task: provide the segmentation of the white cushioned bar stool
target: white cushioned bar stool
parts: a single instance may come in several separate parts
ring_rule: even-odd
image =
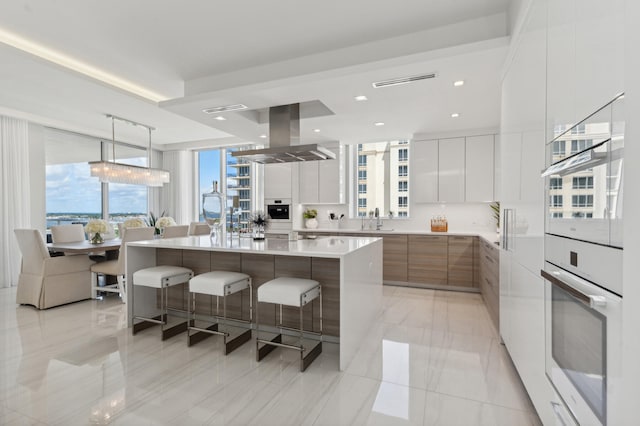
[[[133,314],[133,334],[155,325],[160,325],[162,341],[180,333],[187,330],[187,322],[185,321],[167,328],[164,327],[168,324],[168,292],[167,288],[182,283],[188,282],[194,275],[192,270],[184,267],[163,265],[139,270],[133,273],[133,286],[143,286],[160,289],[160,308],[161,314],[152,317]],[[135,311],[135,302],[133,307]],[[137,323],[136,320],[142,321]]]
[[[322,351],[322,294],[320,282],[314,280],[285,277],[280,277],[269,281],[258,287],[257,294],[256,315],[256,357],[258,362],[277,347],[293,349],[300,351],[300,371],[304,372],[311,363]],[[260,334],[258,308],[260,302],[272,303],[280,305],[280,321],[277,327],[280,328],[280,333],[270,340],[260,339]],[[320,336],[320,340],[310,349],[304,346],[303,341],[304,336],[303,323],[303,307],[317,298],[320,302],[320,333],[312,333]],[[282,336],[282,329],[287,328],[282,325],[282,305],[299,308],[299,345],[283,343]],[[262,342],[263,346],[259,347]]]
[[[253,313],[251,276],[243,273],[227,271],[211,271],[193,277],[189,282],[189,308],[188,347],[213,335],[223,335],[225,348],[224,354],[227,355],[247,341],[251,340],[251,321]],[[231,319],[235,322],[241,322],[249,324],[247,329],[230,339],[230,324],[227,317],[227,296],[240,292],[249,288],[250,322],[239,319]],[[216,296],[216,317],[217,322],[205,328],[196,326],[196,321],[199,321],[196,314],[196,294],[203,294]],[[219,300],[222,296],[223,306],[223,316],[219,317]],[[191,335],[191,331],[197,332]]]

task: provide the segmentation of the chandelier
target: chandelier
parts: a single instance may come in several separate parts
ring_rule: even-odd
[[[155,187],[161,187],[165,183],[170,182],[170,175],[168,171],[160,169],[151,168],[151,133],[155,128],[126,119],[111,115],[106,116],[112,120],[112,139],[113,161],[95,161],[89,162],[91,176],[99,178],[100,182],[143,185]],[[139,126],[147,129],[149,137],[149,142],[147,151],[148,167],[125,164],[115,162],[115,120],[122,121],[135,126]]]

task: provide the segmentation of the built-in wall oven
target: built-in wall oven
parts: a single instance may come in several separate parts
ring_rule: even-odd
[[[291,199],[266,199],[265,201],[266,211],[272,221],[283,222],[291,222]]]
[[[578,425],[611,425],[620,424],[615,404],[620,398],[619,391],[621,375],[622,290],[622,250],[623,246],[622,195],[622,175],[624,144],[623,96],[619,96],[579,123],[566,129],[559,128],[557,136],[547,144],[547,168],[542,175],[546,180],[547,196],[545,242],[545,264],[541,274],[545,280],[546,375]]]

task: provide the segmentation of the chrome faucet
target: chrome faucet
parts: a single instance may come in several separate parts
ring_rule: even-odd
[[[376,230],[380,230],[382,229],[383,225],[382,219],[379,213],[379,208],[376,207],[375,211],[376,223]]]

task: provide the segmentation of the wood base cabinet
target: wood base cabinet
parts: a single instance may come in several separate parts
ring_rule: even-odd
[[[448,280],[447,284],[451,286],[462,287],[474,287],[474,241],[478,237],[466,236],[448,236]]]
[[[500,268],[499,261],[500,255],[498,247],[484,240],[480,240],[480,244],[479,263],[480,267],[479,278],[479,284],[480,290],[494,325],[499,331],[499,293],[500,289],[499,286]]]
[[[423,283],[434,285],[448,285],[448,236],[440,236],[408,235],[408,282]]]

